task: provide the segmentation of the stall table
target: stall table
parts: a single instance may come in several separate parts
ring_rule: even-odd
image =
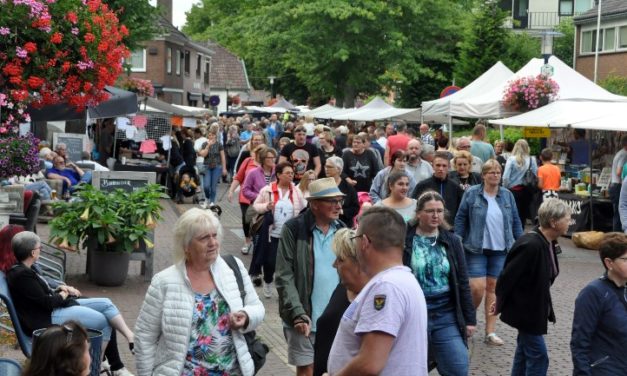
[[[557,197],[571,208],[571,221],[566,236],[572,236],[573,233],[577,232],[593,230],[608,232],[612,231],[612,227],[613,209],[611,201],[608,199],[597,197],[592,197],[593,216],[594,228],[590,229],[590,197],[571,193],[559,192]]]

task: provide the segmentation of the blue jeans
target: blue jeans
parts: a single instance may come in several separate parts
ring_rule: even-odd
[[[518,331],[517,344],[511,372],[511,376],[545,376],[548,370],[549,360],[547,350],[544,339],[542,335],[533,335]]]
[[[218,165],[213,168],[207,168],[204,175],[203,180],[203,187],[206,198],[210,202],[215,202],[217,193],[217,185],[220,179],[222,171],[222,165]]]
[[[51,198],[52,188],[44,181],[37,181],[35,182],[26,184],[24,189],[35,191],[39,194],[42,200],[50,200]]]
[[[112,328],[108,322],[120,313],[116,306],[107,298],[90,298],[88,299],[77,299],[79,305],[65,308],[60,308],[54,309],[51,316],[51,320],[53,324],[62,324],[66,321],[71,320],[77,321],[86,328],[95,329],[103,332],[103,341],[109,341],[111,336]]]
[[[453,308],[443,310],[434,310],[428,312],[428,329],[429,347],[433,352],[434,357],[437,363],[437,370],[442,376],[457,375],[464,376],[468,375],[469,361],[469,357],[468,350],[461,335]]]
[[[612,183],[609,187],[609,195],[612,203],[613,209],[613,231],[622,232],[622,226],[619,211],[619,203],[621,187],[621,184]]]
[[[503,268],[507,254],[505,251],[493,251],[484,249],[482,254],[476,254],[468,252],[465,253],[468,272],[468,276],[471,278],[482,278],[489,277],[498,278]]]

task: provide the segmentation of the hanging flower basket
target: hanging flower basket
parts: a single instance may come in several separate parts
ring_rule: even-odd
[[[558,98],[559,86],[555,80],[543,75],[531,76],[523,77],[510,81],[504,93],[503,100],[503,104],[508,110],[516,112],[524,112],[542,107]]]
[[[31,121],[25,110],[29,104],[37,108],[45,105],[66,102],[78,110],[84,110],[86,106],[94,106],[107,99],[108,95],[104,90],[105,86],[113,84],[122,71],[122,59],[128,56],[128,50],[121,40],[128,32],[124,25],[119,25],[116,15],[100,0],[0,0],[0,116],[0,131],[0,139],[10,139],[7,143],[24,139],[16,138],[18,123]],[[2,157],[18,161],[20,153]],[[37,143],[30,143],[32,150],[29,155],[36,151]],[[30,173],[36,170],[28,170],[24,173]]]
[[[138,96],[150,97],[154,96],[154,88],[151,81],[143,79],[135,78],[129,78],[121,84],[121,87],[127,90],[137,93]]]

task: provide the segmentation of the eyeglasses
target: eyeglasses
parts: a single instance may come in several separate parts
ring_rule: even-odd
[[[468,145],[462,145],[457,147],[459,149],[468,149],[472,146]]]
[[[627,256],[625,257],[618,257],[615,259],[621,260],[625,262],[627,262]]]
[[[343,205],[344,201],[344,199],[335,199],[327,198],[326,199],[322,199],[318,200],[332,205]]]
[[[441,215],[443,214],[445,210],[443,209],[426,209],[422,211],[430,215],[437,214],[437,215]]]

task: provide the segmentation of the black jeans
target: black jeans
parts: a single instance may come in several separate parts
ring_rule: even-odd
[[[613,231],[622,232],[622,227],[619,210],[619,202],[620,198],[621,184],[613,183],[609,187],[609,195],[612,203],[613,209]]]

